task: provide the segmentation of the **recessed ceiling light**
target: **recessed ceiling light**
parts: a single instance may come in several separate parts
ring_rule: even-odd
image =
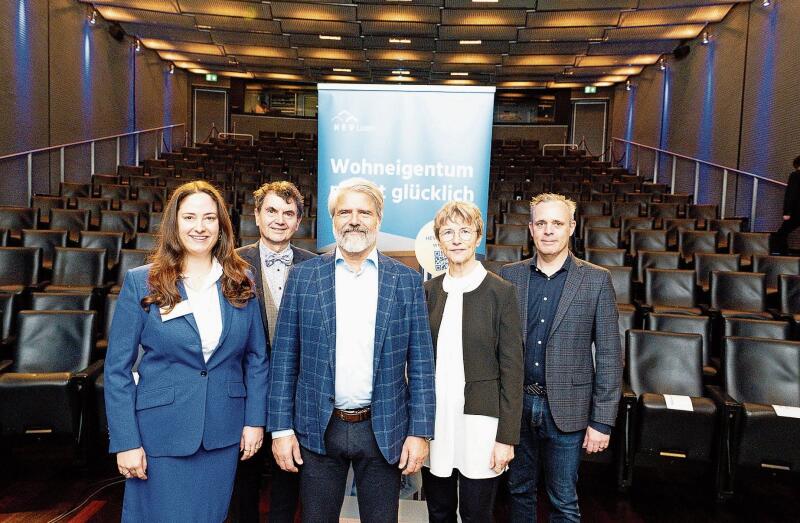
[[[390,38],[388,43],[403,44],[410,44],[411,40],[407,38]]]
[[[332,40],[337,41],[341,40],[341,36],[321,35],[319,35],[319,38],[323,40]]]
[[[410,75],[410,72],[406,70],[393,70],[392,73],[394,75]]]
[[[203,30],[207,31],[212,29],[213,28],[209,25],[204,25],[198,24],[194,27],[199,30]]]
[[[480,45],[482,42],[482,40],[459,40],[459,44],[464,45]]]
[[[451,71],[450,76],[467,76],[470,74],[467,72],[452,72]]]
[[[352,70],[348,68],[333,68],[332,70],[335,72],[344,72],[348,73],[352,72]]]
[[[472,0],[473,3],[497,3],[500,1],[498,0]]]

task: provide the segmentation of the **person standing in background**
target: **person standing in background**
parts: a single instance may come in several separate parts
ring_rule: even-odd
[[[788,245],[788,236],[796,229],[800,226],[800,155],[794,159],[793,164],[794,171],[789,174],[787,185],[784,197],[782,221],[780,228],[773,235],[773,251],[783,255],[788,255],[789,250]]]
[[[291,245],[291,239],[298,229],[303,216],[304,198],[295,185],[287,181],[266,183],[254,192],[256,222],[259,228],[260,238],[258,242],[237,249],[237,253],[252,267],[255,276],[256,292],[264,324],[267,328],[268,352],[274,340],[276,321],[290,267],[317,256],[309,251]],[[282,470],[275,461],[270,449],[255,454],[253,459],[239,463],[234,500],[238,499],[238,520],[244,523],[253,523],[261,521],[259,513],[259,492],[264,459],[270,460],[271,480],[269,511],[269,521],[273,523],[293,523],[299,496],[299,476]]]

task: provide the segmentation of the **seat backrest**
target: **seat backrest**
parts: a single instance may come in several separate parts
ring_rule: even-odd
[[[767,255],[770,254],[770,233],[739,232],[732,233],[729,245],[729,253],[735,253],[742,254],[746,264],[752,255],[759,254]]]
[[[613,218],[630,217],[636,217],[640,215],[642,206],[639,202],[629,202],[614,202],[611,206],[611,214]]]
[[[120,210],[130,212],[135,212],[142,216],[148,216],[152,209],[152,203],[144,200],[121,200],[120,203]]]
[[[99,195],[101,198],[115,200],[124,200],[129,198],[129,192],[130,188],[128,185],[114,184],[104,184],[100,186]]]
[[[509,262],[518,261],[522,259],[522,247],[519,245],[492,245],[486,244],[486,260],[490,261]]]
[[[503,214],[502,218],[504,224],[520,224],[527,225],[530,221],[530,213],[514,213],[508,212]]]
[[[94,334],[96,311],[19,311],[17,322],[17,336],[14,346],[14,361],[13,368],[15,372],[32,373],[57,372],[77,372],[89,366],[94,342]]]
[[[145,265],[149,254],[149,250],[142,250],[122,249],[120,252],[118,274],[116,283],[121,286],[126,273],[131,269]]]
[[[702,339],[703,359],[703,364],[707,365],[711,354],[712,332],[711,318],[709,316],[652,312],[647,315],[645,322],[645,326],[647,330],[662,332],[666,332],[690,334],[696,334],[700,335]]]
[[[790,338],[791,327],[788,321],[772,321],[743,318],[728,317],[724,319],[724,336],[763,338],[785,340]]]
[[[91,185],[89,184],[72,182],[60,182],[60,196],[71,198],[88,197],[91,195]]]
[[[740,232],[742,229],[742,219],[713,219],[708,221],[708,229],[717,232],[718,240],[718,245],[721,247],[727,248],[730,235],[735,232]]]
[[[7,246],[8,240],[8,235],[9,231],[7,229],[1,228],[0,229],[0,246]]]
[[[124,242],[123,233],[119,232],[93,231],[82,231],[80,237],[80,248],[100,248],[105,249],[107,253],[106,260],[110,267],[119,264],[119,258]]]
[[[260,235],[260,232],[254,216],[250,215],[240,215],[239,225],[240,235],[247,236],[253,236]]]
[[[673,203],[651,203],[649,206],[649,215],[652,217],[662,219],[677,218],[679,214],[679,204]]]
[[[71,233],[77,233],[80,231],[89,229],[90,214],[90,210],[86,209],[52,209],[50,212],[50,225],[51,229],[61,230],[65,230]]]
[[[5,340],[10,336],[13,324],[13,319],[15,314],[14,307],[15,294],[11,293],[0,293],[0,340]]]
[[[800,314],[800,276],[796,275],[779,275],[779,296],[781,312],[785,314]]]
[[[621,229],[621,236],[624,241],[629,237],[631,230],[649,230],[654,228],[654,218],[648,217],[642,217],[637,216],[633,217],[622,217],[620,225]]]
[[[597,265],[606,266],[625,266],[625,249],[586,248],[584,260]]]
[[[752,262],[752,268],[753,272],[760,272],[766,274],[766,282],[767,288],[773,290],[778,288],[778,276],[782,274],[792,275],[796,275],[800,274],[800,257],[784,256],[754,255]]]
[[[584,232],[584,249],[591,248],[610,248],[615,249],[619,247],[620,239],[620,228],[604,227],[587,227]]]
[[[637,257],[636,266],[637,281],[641,283],[644,280],[645,272],[648,268],[667,269],[678,269],[680,265],[680,257],[679,253],[671,251],[660,251],[640,250]]]
[[[671,333],[632,329],[627,332],[626,349],[626,362],[625,371],[632,390],[638,395],[646,392],[690,396],[703,396],[702,371],[702,337],[696,334]]]
[[[118,232],[123,233],[126,242],[134,237],[138,228],[138,212],[132,211],[111,211],[105,210],[100,212],[100,230],[107,232]]]
[[[54,252],[54,248],[58,246],[62,247],[66,247],[68,232],[65,230],[44,230],[22,229],[22,246],[29,247],[40,248],[42,252],[41,257],[43,264],[49,267],[52,263]]]
[[[65,207],[65,198],[59,196],[43,195],[34,195],[31,199],[31,207],[38,209],[39,219],[42,221],[49,218],[51,208],[52,209]]]
[[[151,212],[149,218],[147,226],[147,232],[152,233],[157,233],[161,223],[163,214],[162,212]]]
[[[678,234],[678,249],[682,256],[686,260],[691,260],[695,253],[716,253],[717,236],[715,232],[711,231],[681,230]]]
[[[588,216],[592,215],[597,216],[603,215],[606,213],[606,209],[605,202],[599,201],[582,201],[577,203],[578,215],[581,216]]]
[[[0,228],[8,230],[10,234],[15,236],[19,235],[22,229],[33,229],[37,228],[37,224],[38,210],[34,208],[18,207],[4,207],[0,206]]]
[[[316,218],[311,218],[307,217],[302,219],[294,236],[301,238],[316,238]]]
[[[631,304],[633,299],[632,288],[632,267],[614,266],[610,266],[606,268],[611,272],[612,283],[616,296],[616,302],[619,304]]]
[[[52,280],[54,284],[63,285],[90,286],[98,287],[103,285],[106,267],[107,250],[103,248],[67,248],[57,247],[55,251]]]
[[[690,204],[687,208],[687,217],[696,219],[709,220],[718,218],[719,213],[718,210],[718,206],[714,204]]]
[[[85,209],[91,211],[91,216],[99,218],[101,210],[108,210],[110,207],[111,200],[100,198],[79,197],[81,198],[76,198],[76,204],[78,209]]]
[[[156,248],[157,244],[157,235],[152,233],[138,233],[134,241],[134,248],[138,250],[152,251]]]
[[[741,267],[741,256],[737,254],[698,253],[694,258],[694,268],[697,284],[704,287],[709,285],[710,281],[710,276],[712,271],[739,271]]]
[[[27,286],[39,283],[39,271],[41,264],[41,249],[33,247],[0,247],[0,285],[22,285]]]
[[[766,308],[766,276],[762,273],[732,272],[712,271],[711,276],[710,297],[711,307],[717,309],[728,309],[752,312],[763,312]]]
[[[726,393],[739,402],[745,402],[800,407],[800,342],[740,337],[727,337],[723,345],[724,384]]]
[[[522,245],[527,247],[529,239],[529,229],[527,225],[513,224],[496,224],[495,243],[497,244],[510,245]],[[522,251],[526,251],[524,247]]]
[[[91,301],[92,297],[92,293],[63,292],[34,292],[31,296],[31,309],[36,310],[92,310],[92,305]]]
[[[645,272],[645,300],[648,305],[672,306],[677,307],[695,307],[696,303],[694,288],[694,282],[695,276],[693,271],[685,270],[675,270],[647,268]]]
[[[526,200],[510,200],[508,204],[507,212],[512,213],[526,214],[530,214],[530,202]]]
[[[681,230],[696,230],[697,226],[696,220],[692,219],[671,218],[664,221],[664,228],[667,232],[668,242],[672,243],[677,241],[678,235]]]
[[[629,252],[632,256],[636,256],[639,251],[667,251],[667,246],[666,231],[662,230],[642,229],[638,229],[634,228],[629,231]]]

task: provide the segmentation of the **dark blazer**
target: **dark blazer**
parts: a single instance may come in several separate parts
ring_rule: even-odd
[[[262,269],[263,265],[260,259],[259,240],[255,243],[238,248],[236,252],[252,267],[256,286],[256,293],[261,312],[263,325],[268,332],[268,324],[264,299]],[[317,255],[309,251],[290,245],[293,252],[293,261],[292,266],[312,258],[316,257]],[[266,340],[270,340],[270,333],[267,332]],[[268,352],[271,347],[268,346]]]
[[[589,420],[614,426],[621,392],[623,357],[618,328],[618,312],[611,277],[608,270],[579,259],[570,252],[571,260],[565,284],[550,331],[546,349],[546,373],[548,402],[555,422],[560,430],[568,432],[586,429]],[[504,266],[501,270],[501,276],[516,285],[520,307],[523,343],[527,337],[528,290],[531,265],[536,261],[536,257]],[[593,346],[595,350],[593,365]]]
[[[796,218],[800,218],[800,169],[791,172],[789,176],[785,193],[783,209],[783,215],[787,215]]]
[[[519,443],[524,378],[521,330],[515,287],[490,272],[477,288],[463,295],[462,338],[465,381],[465,414],[491,416],[499,419],[496,441],[507,444]],[[435,352],[447,295],[443,288],[444,274],[425,282],[425,288],[433,343]]]
[[[279,313],[270,369],[268,431],[294,429],[302,447],[319,454],[325,454],[324,436],[334,408],[335,390],[336,307],[335,298],[335,254],[330,252],[296,266],[290,272]],[[398,261],[378,253],[378,278],[379,294],[376,315],[371,426],[382,454],[389,463],[398,463],[406,436],[433,437],[434,428],[435,400],[433,351],[423,289],[420,275]]]
[[[140,300],[149,293],[147,280],[150,264],[130,270],[125,276],[110,329],[105,366],[105,398],[112,453],[143,447],[148,456],[186,456],[194,454],[200,447],[211,450],[240,443],[243,426],[265,426],[266,392],[268,368],[265,333],[256,301],[251,299],[243,308],[234,307],[223,296],[218,282],[223,328],[218,347],[206,363],[203,357],[199,332],[192,313],[163,321],[158,307],[152,304],[146,312],[140,305]],[[140,344],[145,351],[139,364],[139,384],[135,385],[131,372]],[[187,299],[183,284],[179,282],[178,287],[183,300]]]

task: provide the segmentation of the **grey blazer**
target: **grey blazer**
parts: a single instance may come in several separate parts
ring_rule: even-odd
[[[546,348],[546,375],[548,400],[552,415],[559,429],[568,432],[586,429],[589,420],[614,426],[621,392],[623,357],[618,328],[618,311],[610,274],[608,270],[579,259],[570,253],[572,260],[550,332]],[[536,257],[504,266],[501,270],[501,276],[516,285],[520,307],[523,344],[527,337],[528,289],[531,266]],[[594,365],[592,350],[593,343],[595,348]]]
[[[262,264],[260,258],[259,243],[257,240],[255,243],[238,248],[236,251],[253,269],[253,274],[255,278],[256,291],[265,331],[269,330],[263,291]],[[317,256],[317,255],[309,251],[290,245],[293,252],[293,265],[297,264]],[[266,332],[266,337],[268,345],[268,352],[272,352],[269,343],[270,333]]]
[[[490,272],[475,290],[465,293],[463,301],[462,338],[465,381],[465,414],[483,415],[499,418],[496,442],[508,444],[518,444],[520,435],[524,374],[521,332],[515,287]],[[435,353],[447,295],[442,285],[444,275],[426,281],[425,288],[433,343]]]

